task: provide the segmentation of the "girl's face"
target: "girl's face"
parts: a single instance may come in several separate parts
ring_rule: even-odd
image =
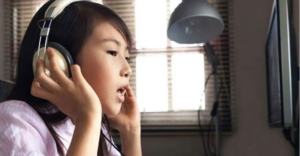
[[[81,68],[84,77],[94,90],[98,96],[101,102],[102,108],[102,112],[107,115],[115,115],[119,113],[122,103],[124,100],[125,89],[129,82],[129,78],[132,72],[130,67],[126,59],[129,57],[128,46],[124,38],[121,33],[108,23],[102,23],[97,26],[91,36],[83,47],[80,53],[77,58],[78,63]]]

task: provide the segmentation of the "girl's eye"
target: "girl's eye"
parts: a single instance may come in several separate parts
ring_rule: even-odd
[[[117,52],[115,51],[108,51],[106,52],[113,56],[116,56],[117,54]]]

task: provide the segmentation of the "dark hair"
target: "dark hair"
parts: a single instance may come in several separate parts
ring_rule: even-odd
[[[55,42],[60,44],[66,48],[70,53],[75,63],[76,63],[76,58],[86,41],[91,35],[96,26],[101,23],[108,22],[122,34],[127,42],[130,49],[131,47],[131,37],[129,29],[121,18],[112,10],[100,4],[86,1],[78,1],[80,2],[75,2],[66,7],[62,13],[53,20],[49,36],[49,42]],[[43,5],[34,16],[29,25],[22,41],[20,48],[15,82],[14,86],[5,100],[17,100],[24,101],[36,110],[43,120],[54,137],[59,154],[64,155],[62,143],[58,135],[53,128],[54,125],[61,123],[68,119],[68,116],[58,110],[56,112],[49,114],[49,110],[58,109],[48,101],[32,96],[30,92],[32,83],[34,78],[32,66],[34,51],[38,45],[40,29],[38,25],[38,21],[44,18],[44,15],[47,9],[54,0],[51,0]],[[98,155],[103,156],[108,154],[108,149],[102,133],[99,142]],[[109,131],[109,125],[105,116],[102,121],[103,121]]]

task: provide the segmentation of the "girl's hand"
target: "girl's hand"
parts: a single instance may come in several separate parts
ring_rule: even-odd
[[[139,132],[140,130],[140,114],[136,100],[136,99],[132,90],[130,86],[128,86],[126,90],[125,99],[125,100],[122,105],[120,112],[115,116],[107,116],[110,124],[113,128],[117,129],[120,133],[125,133],[138,130]]]
[[[45,99],[49,101],[53,104],[57,106],[59,110],[72,118],[75,122],[79,120],[91,118],[97,119],[101,120],[102,112],[100,100],[92,88],[87,82],[84,78],[78,65],[72,65],[71,69],[72,75],[72,79],[68,78],[64,72],[60,69],[59,69],[57,56],[51,48],[47,48],[47,55],[49,59],[50,64],[50,68],[51,78],[45,74],[45,66],[44,61],[40,60],[38,61],[36,74],[32,84],[31,90],[31,94],[39,98]]]

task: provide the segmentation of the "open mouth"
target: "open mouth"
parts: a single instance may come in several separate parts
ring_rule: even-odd
[[[126,89],[124,87],[117,90],[117,92],[123,96],[124,96],[124,95],[126,91]]]
[[[125,97],[124,96],[126,92],[126,88],[124,87],[123,87],[117,90],[117,92],[118,98],[121,103],[123,103],[125,101]]]

